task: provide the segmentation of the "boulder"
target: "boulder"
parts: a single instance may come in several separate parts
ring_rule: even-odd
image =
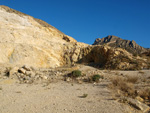
[[[26,72],[27,71],[23,68],[20,68],[19,67],[18,72],[21,73],[25,74]]]
[[[10,78],[14,78],[14,74],[18,73],[19,67],[13,67],[9,72],[9,76]]]

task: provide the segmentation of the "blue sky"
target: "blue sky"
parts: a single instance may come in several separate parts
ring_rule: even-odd
[[[101,38],[105,37],[109,35],[115,35],[124,39],[130,40],[134,40],[140,45],[147,48],[149,47],[150,49],[150,0],[0,0],[0,5],[5,5],[30,15],[36,18],[42,19],[43,20],[52,25],[61,31],[70,36],[71,36],[77,40],[77,41],[92,44],[96,38]]]

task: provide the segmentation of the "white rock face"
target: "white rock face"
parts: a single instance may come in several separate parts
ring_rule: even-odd
[[[63,65],[63,57],[64,45],[67,45],[72,43],[73,42],[77,42],[74,39],[62,33],[55,28],[53,27],[46,27],[42,25],[32,17],[27,15],[21,15],[14,13],[10,12],[10,10],[14,10],[4,6],[0,6],[0,63],[8,63],[18,65],[24,65],[26,64],[30,66],[37,67],[55,67]],[[69,42],[63,39],[64,36],[68,38]]]

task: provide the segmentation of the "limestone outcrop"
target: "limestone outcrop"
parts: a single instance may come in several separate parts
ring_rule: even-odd
[[[65,45],[71,44],[76,42],[76,40],[71,37],[66,35],[60,31],[42,20],[36,19],[30,16],[5,6],[0,6],[0,35],[0,63],[9,63],[17,65],[23,65],[25,64],[36,67],[55,67],[63,65],[63,53]]]
[[[125,50],[120,48],[112,48],[108,46],[94,45],[92,46],[86,46],[81,48],[81,47],[76,46],[73,51],[69,54],[67,55],[70,57],[72,64],[73,62],[82,63],[88,65],[94,66],[99,68],[112,69],[130,70],[142,69],[146,69],[150,67],[149,66],[147,62],[147,59],[144,59],[140,57],[137,57],[133,55]]]

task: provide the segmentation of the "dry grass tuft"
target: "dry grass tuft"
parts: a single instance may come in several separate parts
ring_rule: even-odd
[[[139,72],[140,74],[144,74],[144,72],[140,70]]]
[[[137,83],[138,79],[138,77],[136,76],[127,76],[127,80],[125,81],[135,84],[133,83]]]
[[[140,90],[138,94],[138,95],[144,99],[149,100],[150,100],[150,88],[145,88],[141,90]]]
[[[112,79],[112,85],[115,86],[119,86],[122,82],[123,80],[124,82],[124,78],[122,77],[116,77]]]
[[[110,81],[113,83],[110,84],[110,88],[111,88],[115,91],[114,95],[115,93],[115,98],[126,97],[130,97],[136,99],[137,99],[141,98],[142,102],[143,102],[148,105],[150,105],[150,89],[149,84],[150,86],[149,82],[150,83],[147,78],[141,77],[143,78],[141,79],[140,77],[134,76],[118,76],[114,78]],[[141,80],[144,79],[145,82],[144,83],[142,82],[144,80]]]
[[[113,79],[112,80],[112,85],[111,83],[112,86],[110,87],[115,88],[121,90],[123,93],[124,94],[127,96],[135,96],[136,94],[136,90],[135,90],[133,82],[130,82],[126,80],[128,79],[121,77],[117,77]]]

